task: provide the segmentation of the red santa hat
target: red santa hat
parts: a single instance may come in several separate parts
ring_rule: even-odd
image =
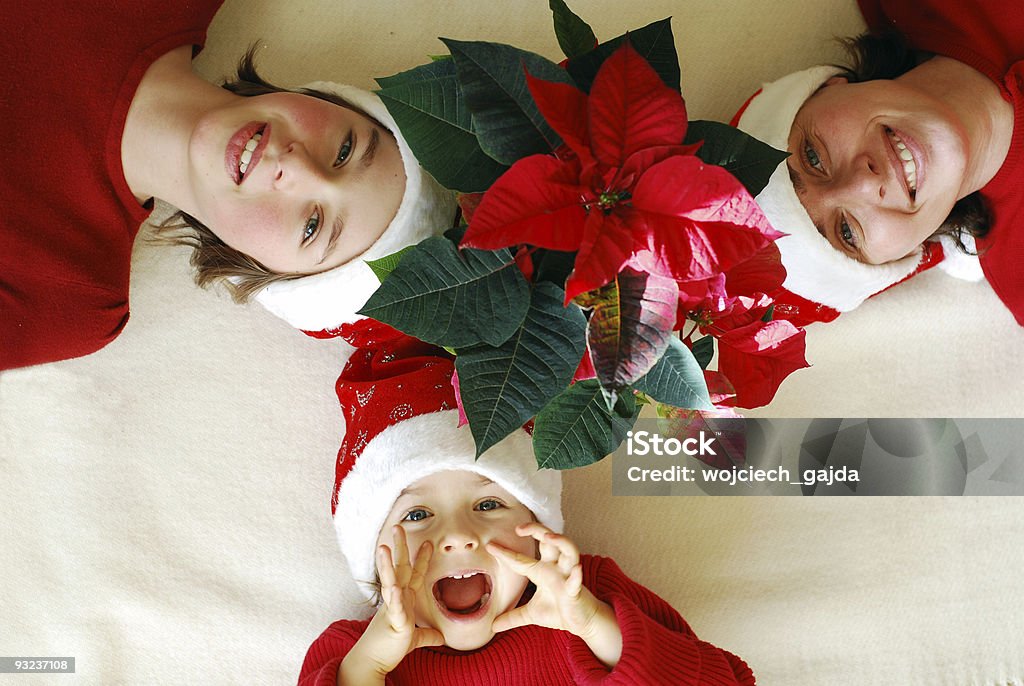
[[[378,535],[395,501],[408,485],[440,471],[468,470],[486,477],[512,494],[535,515],[538,521],[555,531],[562,531],[560,472],[537,467],[529,434],[519,429],[475,459],[475,444],[468,426],[459,427],[455,395],[451,382],[455,366],[450,354],[372,320],[364,320],[342,328],[342,335],[357,348],[343,370],[336,387],[346,420],[346,433],[338,455],[332,509],[338,540],[361,591],[369,598],[376,569],[374,557]]]
[[[439,234],[451,227],[456,211],[454,194],[443,187],[422,169],[384,104],[375,94],[355,87],[328,82],[312,82],[303,88],[337,95],[358,109],[375,119],[394,134],[402,157],[406,180],[405,191],[397,213],[377,241],[363,253],[344,264],[327,271],[299,278],[276,282],[257,293],[255,299],[268,310],[297,328],[311,332],[325,331],[362,318],[356,314],[380,283],[365,261],[381,258],[433,235]]]
[[[776,241],[787,273],[784,289],[810,303],[838,312],[853,310],[869,297],[919,272],[938,264],[951,275],[968,280],[979,280],[983,275],[977,257],[965,255],[954,248],[951,240],[942,240],[942,247],[932,242],[902,259],[877,265],[859,262],[835,249],[818,231],[798,198],[789,176],[786,163],[782,161],[756,200],[773,226],[788,235]],[[836,66],[818,66],[793,73],[765,85],[748,100],[732,122],[741,130],[779,150],[787,150],[791,127],[800,108],[828,79],[841,73]]]

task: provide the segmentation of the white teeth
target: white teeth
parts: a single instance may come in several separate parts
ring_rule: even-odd
[[[239,162],[239,170],[240,174],[244,174],[249,166],[253,153],[262,137],[262,133],[257,133],[247,141],[241,154]]]
[[[484,593],[481,597],[479,602],[479,606],[482,607],[488,602],[490,597],[490,593],[488,592],[489,593]]]
[[[889,129],[888,133],[893,143],[902,164],[905,177],[909,188],[912,193],[916,191],[916,165],[911,152],[897,135]]]
[[[462,575],[454,574],[449,578],[460,579],[469,578],[479,573],[475,572],[472,572]]]

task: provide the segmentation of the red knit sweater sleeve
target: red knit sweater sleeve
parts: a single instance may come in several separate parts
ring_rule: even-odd
[[[315,640],[308,650],[301,669],[298,681],[298,686],[337,686],[337,673],[342,661],[361,636],[368,625],[367,621],[342,620],[333,623]]]
[[[698,639],[690,627],[670,605],[651,591],[628,578],[612,559],[584,555],[584,584],[600,599],[612,605],[623,637],[622,655],[617,666],[610,672],[599,663],[582,641],[573,637],[567,640],[567,649],[577,681],[582,684],[629,684],[689,686],[747,686],[755,684],[754,676],[744,661],[728,652]]]
[[[1019,0],[857,0],[862,14],[870,29],[893,29],[904,35],[913,47],[947,56],[969,64],[999,84],[1009,66],[1021,58],[1024,45],[1024,17]]]

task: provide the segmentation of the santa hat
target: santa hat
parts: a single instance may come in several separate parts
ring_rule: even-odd
[[[451,470],[470,470],[498,484],[525,505],[541,523],[557,532],[562,529],[560,472],[537,467],[530,436],[523,430],[517,430],[476,459],[474,441],[468,426],[459,427],[455,395],[451,382],[455,366],[450,354],[372,320],[342,327],[342,335],[357,348],[343,370],[336,387],[346,420],[346,434],[338,455],[332,510],[339,543],[362,593],[371,598],[377,538],[389,512],[402,491],[411,484],[434,473]]]
[[[321,273],[273,283],[257,293],[255,299],[268,310],[297,328],[311,332],[324,331],[361,318],[356,313],[379,285],[379,281],[365,261],[383,257],[431,236],[439,234],[451,227],[456,209],[454,194],[443,187],[422,169],[384,104],[375,94],[355,87],[328,82],[313,82],[302,88],[336,95],[379,122],[393,133],[402,157],[406,180],[404,195],[396,215],[375,243],[364,252],[342,265]]]
[[[782,161],[756,199],[772,226],[788,235],[776,241],[787,273],[783,288],[797,297],[792,301],[834,311],[832,318],[838,313],[854,309],[869,297],[919,272],[938,264],[951,275],[970,280],[983,278],[977,256],[968,256],[952,248],[952,242],[932,243],[899,260],[877,265],[862,263],[838,251],[819,233],[796,194],[786,164]],[[790,74],[765,85],[748,100],[732,122],[741,130],[779,150],[787,150],[791,127],[799,109],[828,79],[841,73],[836,66],[819,66]]]

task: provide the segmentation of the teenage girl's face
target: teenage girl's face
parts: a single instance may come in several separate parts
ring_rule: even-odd
[[[943,102],[899,81],[879,80],[852,84],[837,76],[806,101],[796,116],[789,138],[789,168],[797,194],[821,234],[837,249],[856,260],[879,265],[908,255],[939,228],[962,193],[967,167],[967,135],[962,125]]]
[[[238,99],[233,105],[209,112],[194,129],[189,144],[192,207],[188,210],[228,245],[256,259],[273,272],[315,273],[343,264],[372,246],[395,216],[405,190],[405,176],[401,156],[392,133],[356,111],[313,97],[294,93],[275,93]]]
[[[447,646],[460,650],[472,650],[487,644],[493,637],[492,623],[497,616],[516,606],[527,586],[528,580],[504,567],[484,547],[491,541],[529,556],[536,556],[535,540],[515,534],[515,526],[535,521],[532,512],[500,486],[471,471],[445,471],[423,478],[405,489],[392,507],[377,542],[394,549],[392,527],[397,524],[405,530],[410,556],[415,556],[423,542],[430,541],[434,547],[423,588],[416,599],[415,614],[417,625],[439,629]]]

